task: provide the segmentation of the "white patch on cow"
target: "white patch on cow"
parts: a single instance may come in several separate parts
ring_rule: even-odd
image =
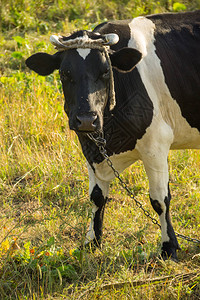
[[[145,57],[152,49],[152,37],[154,32],[155,26],[152,21],[149,20],[144,17],[137,17],[139,18],[134,18],[129,25],[131,32],[131,39],[129,40],[128,47],[133,48],[135,48],[141,52],[143,57]]]
[[[166,208],[165,206],[164,212],[159,216],[161,227],[162,240],[161,238],[162,243],[164,242],[168,242],[170,239],[167,233],[167,224],[165,214],[166,216]]]
[[[107,197],[109,191],[109,187],[110,179],[107,180],[107,178],[103,176],[103,180],[102,178],[97,178],[96,173],[94,175],[94,172],[92,168],[88,162],[87,161],[87,165],[89,177],[89,194],[91,195],[92,192],[95,185],[97,184],[101,190],[104,197],[104,198]]]
[[[76,49],[80,56],[85,60],[88,55],[90,54],[91,50],[92,49],[87,48],[85,49],[80,48]]]
[[[200,148],[200,135],[197,129],[191,127],[181,113],[180,107],[172,97],[166,84],[160,61],[155,51],[156,49],[154,43],[154,36],[155,24],[150,20],[144,17],[139,17],[132,20],[129,25],[131,32],[131,38],[128,44],[128,46],[139,50],[142,54],[142,60],[138,63],[137,67],[148,94],[154,105],[154,116],[164,120],[173,130],[174,137],[170,149],[177,149]]]
[[[136,161],[140,158],[139,155],[138,151],[135,149],[134,150],[112,155],[110,158],[115,169],[120,173]],[[109,167],[107,163],[105,160],[98,164],[97,163],[93,163],[95,170],[96,177],[101,181],[106,181],[108,182],[114,179],[115,177],[114,173],[110,166]]]
[[[98,211],[98,207],[95,205],[93,205],[92,212],[91,220],[89,228],[87,233],[86,236],[85,244],[86,244],[94,240],[95,239],[94,224],[95,213]]]

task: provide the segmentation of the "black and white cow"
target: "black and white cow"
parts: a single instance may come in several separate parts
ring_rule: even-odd
[[[143,161],[149,181],[149,188],[151,204],[160,217],[162,236],[162,258],[170,257],[176,261],[176,251],[179,247],[170,219],[169,211],[170,201],[169,179],[167,158],[170,149],[200,148],[200,11],[193,12],[161,14],[135,18],[130,20],[106,22],[96,27],[93,32],[85,31],[79,31],[67,37],[51,38],[59,51],[53,55],[38,52],[26,60],[27,66],[41,75],[47,75],[59,68],[65,99],[65,110],[69,118],[69,124],[71,129],[76,131],[80,141],[84,155],[87,159],[90,183],[89,188],[90,197],[94,204],[92,218],[86,241],[100,244],[104,211],[110,182],[114,177],[113,172],[100,154],[97,147],[88,137],[86,133],[90,132],[94,133],[103,131],[107,142],[106,147],[109,156],[115,168],[120,172],[139,159]],[[109,54],[114,80],[116,102],[114,108],[110,106],[110,79],[109,60],[104,51],[90,46],[96,40],[107,41]],[[73,43],[77,46],[66,48],[62,45]],[[111,41],[111,36],[115,41]]]

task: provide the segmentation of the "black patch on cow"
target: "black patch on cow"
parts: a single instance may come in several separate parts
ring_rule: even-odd
[[[104,215],[105,205],[100,209],[97,209],[99,210],[95,213],[94,222],[94,226],[95,240],[93,240],[93,243],[98,246],[101,244],[101,239],[103,231],[103,219]]]
[[[168,184],[168,196],[166,196],[164,200],[166,207],[166,214],[165,216],[167,224],[167,233],[170,238],[171,243],[172,243],[174,248],[176,249],[180,249],[180,247],[177,240],[174,230],[172,226],[171,220],[170,218],[169,209],[170,205],[171,197],[169,186]]]
[[[67,41],[77,39],[75,38],[84,37],[82,36],[87,35],[90,39],[95,40],[97,40],[101,38],[101,35],[96,35],[94,32],[94,31],[79,30],[68,36],[63,36],[62,39],[63,37],[63,41]]]
[[[93,189],[92,193],[91,194],[91,199],[94,203],[99,209],[95,212],[94,220],[94,227],[93,229],[95,234],[95,238],[92,242],[96,245],[99,246],[101,242],[102,231],[103,225],[103,219],[106,201],[108,199],[103,197],[102,191],[97,184],[96,184]]]
[[[158,214],[159,215],[160,215],[164,212],[163,211],[160,204],[158,200],[154,200],[150,198],[150,199],[152,206],[154,209]]]
[[[197,128],[200,132],[200,11],[176,14],[168,14],[149,16],[148,18],[155,23],[156,27],[155,34],[155,41],[156,53],[160,59],[165,78],[166,83],[172,96],[177,102],[180,107],[183,116],[191,126]]]
[[[153,106],[152,102],[149,97],[141,80],[138,70],[135,69],[130,73],[123,74],[116,71],[114,71],[115,79],[116,101],[116,106],[111,116],[104,116],[104,133],[107,143],[107,148],[109,153],[112,154],[114,153],[119,154],[119,153],[134,149],[137,141],[139,139],[145,134],[146,130],[150,125],[153,117]]]
[[[139,74],[139,73],[136,67],[134,70],[128,73],[121,73],[115,70],[114,71],[116,102],[116,106],[111,113],[107,104],[104,113],[104,125],[103,129],[106,142],[106,149],[109,156],[134,149],[136,144],[137,140],[142,138],[152,121],[153,115],[153,104],[148,95]],[[102,162],[103,158],[96,145],[83,134],[78,133],[78,135],[82,148],[84,154],[91,166],[93,162],[98,163]]]
[[[127,25],[132,21],[130,20],[122,20],[120,21],[113,21],[101,24],[97,26],[94,30],[95,34],[97,32],[101,34],[114,33],[116,33],[119,37],[119,42],[111,47],[112,50],[116,50],[115,51],[128,46],[128,43],[130,39],[131,35],[130,31],[130,27]]]
[[[175,248],[173,243],[171,240],[167,242],[163,242],[162,247],[162,252],[161,254],[163,259],[165,260],[170,258],[175,261],[179,261],[178,260],[176,252],[177,248]]]
[[[97,184],[96,184],[93,189],[92,193],[91,194],[91,199],[97,207],[101,209],[105,204],[106,200],[103,195],[102,192],[102,191]]]

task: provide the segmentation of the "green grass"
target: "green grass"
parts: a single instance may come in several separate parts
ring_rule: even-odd
[[[39,51],[54,52],[53,48],[48,41],[51,32],[68,32],[77,28],[86,28],[107,18],[131,17],[139,14],[165,10],[162,5],[167,1],[156,2],[150,1],[148,7],[142,6],[140,1],[98,1],[98,9],[94,12],[96,1],[76,2],[76,16],[70,17],[69,10],[75,7],[75,1],[64,8],[64,18],[61,9],[64,1],[52,1],[46,12],[47,2],[41,0],[36,7],[32,1],[19,1],[13,13],[10,6],[15,1],[9,1],[1,10],[1,17],[0,54],[0,227],[0,299],[199,299],[200,291],[200,250],[198,245],[179,240],[182,250],[178,254],[180,260],[179,264],[169,261],[164,262],[159,259],[160,249],[160,230],[148,220],[121,188],[117,180],[112,182],[110,190],[110,199],[106,208],[102,246],[95,253],[77,250],[83,244],[91,212],[91,204],[88,198],[88,178],[85,160],[76,136],[68,127],[68,121],[63,109],[63,97],[57,72],[45,78],[28,71],[25,66],[25,59],[32,53]],[[170,186],[172,195],[171,210],[172,220],[176,231],[192,237],[200,238],[200,154],[198,150],[172,151],[169,156]],[[156,217],[148,197],[148,181],[141,162],[137,162],[121,174],[134,192],[138,200]],[[26,13],[31,12],[35,23],[33,27],[27,24],[22,26],[9,21],[10,16],[18,20],[23,11],[19,6],[26,3],[30,9]],[[187,8],[198,7],[198,1],[184,2]],[[56,9],[60,23],[49,14]],[[49,26],[44,30],[38,26],[43,22]],[[191,274],[186,278],[175,277],[179,274]],[[160,281],[148,281],[160,277]],[[60,29],[52,24],[61,24]],[[165,275],[171,277],[162,279]]]
[[[145,1],[137,0],[134,1],[130,0],[89,0],[91,1],[86,0],[82,1],[78,0],[53,0],[49,1],[45,0],[22,0],[18,1],[14,0],[1,0],[0,11],[0,28],[5,32],[8,30],[27,30],[36,31],[42,33],[47,33],[53,29],[54,31],[61,30],[66,27],[77,26],[75,27],[83,26],[87,26],[101,21],[106,18],[109,19],[114,19],[118,18],[122,19],[131,18],[143,14],[148,14],[174,10],[172,11],[189,10],[193,10],[199,6],[199,0],[195,0],[191,1],[187,0],[182,1],[164,0],[157,1],[151,0],[143,0]]]

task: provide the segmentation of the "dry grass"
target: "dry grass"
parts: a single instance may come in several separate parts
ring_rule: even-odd
[[[181,250],[178,254],[180,262],[177,264],[171,261],[164,262],[159,258],[160,250],[160,230],[138,210],[116,180],[111,184],[109,201],[106,208],[102,247],[93,253],[76,249],[83,243],[91,212],[91,204],[88,198],[88,178],[85,160],[76,136],[68,128],[68,122],[63,110],[63,97],[57,73],[44,78],[28,72],[25,68],[24,59],[31,53],[38,51],[52,52],[53,48],[46,43],[49,33],[39,38],[35,33],[30,35],[26,35],[21,39],[6,39],[0,35],[0,45],[2,49],[0,55],[0,137],[0,299],[171,299],[200,299],[200,246],[180,239]],[[170,186],[172,195],[171,210],[173,224],[176,231],[192,237],[200,238],[200,156],[199,150],[171,151],[169,156],[170,176]],[[140,202],[155,216],[148,197],[148,182],[142,163],[138,162],[123,172],[123,177],[132,189]],[[74,29],[75,23],[63,22],[64,29]],[[177,276],[181,274],[187,274],[183,277]],[[81,25],[86,24],[82,19]]]
[[[85,161],[74,133],[69,131],[66,117],[63,111],[63,97],[59,90],[59,82],[56,75],[46,79],[33,74],[12,76],[12,85],[8,77],[1,85],[1,120],[0,147],[1,151],[0,170],[0,197],[1,207],[0,234],[1,242],[9,241],[10,250],[1,256],[0,283],[0,293],[3,299],[89,299],[199,299],[199,276],[194,275],[200,273],[199,246],[180,240],[182,250],[179,254],[180,264],[169,261],[164,262],[159,259],[160,247],[160,231],[135,206],[116,181],[112,183],[110,193],[111,198],[106,208],[102,248],[93,253],[81,252],[81,257],[70,256],[70,249],[76,248],[82,244],[88,223],[91,206],[87,196],[88,180]],[[183,234],[199,238],[200,214],[199,210],[200,204],[200,156],[199,151],[171,151],[169,158],[172,197],[171,212],[175,230]],[[138,162],[124,172],[123,177],[133,188],[138,199],[154,214],[148,199],[148,183],[142,163]],[[50,237],[54,237],[53,247],[61,247],[63,254],[51,260],[38,261],[37,265],[34,259],[25,261],[24,246],[29,241],[29,251],[34,248],[39,253],[46,248],[51,250],[47,243]],[[63,265],[72,266],[75,272],[54,273]],[[175,275],[190,273],[195,274],[186,280],[175,280]],[[154,283],[147,280],[172,274],[172,278]],[[112,285],[117,282],[126,282],[120,286]],[[103,286],[111,283],[109,290]],[[15,255],[17,251],[21,253],[21,257]],[[44,265],[46,269],[41,269],[40,263]],[[138,284],[130,284],[137,279]]]

